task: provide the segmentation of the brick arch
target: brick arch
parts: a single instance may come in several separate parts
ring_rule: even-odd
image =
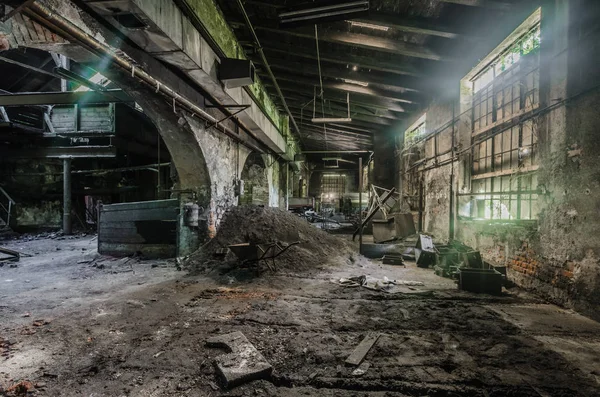
[[[177,180],[173,189],[189,193],[194,192],[200,205],[207,209],[211,200],[211,178],[203,151],[187,119],[182,111],[174,112],[172,107],[167,103],[165,99],[159,96],[146,87],[125,78],[112,81],[117,85],[141,106],[149,119],[153,122],[171,155],[172,161],[177,173]]]

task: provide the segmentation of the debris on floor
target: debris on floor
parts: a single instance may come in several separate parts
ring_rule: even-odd
[[[210,347],[216,347],[229,349],[230,353],[219,356],[215,359],[216,366],[226,388],[231,388],[253,380],[266,379],[271,375],[273,369],[263,356],[248,340],[241,332],[237,331],[232,333],[213,337],[207,340],[206,344]]]
[[[359,366],[363,361],[371,349],[379,339],[380,335],[379,333],[369,332],[348,358],[345,360],[345,364],[349,366]]]
[[[363,275],[359,276],[346,278],[341,278],[338,280],[332,280],[333,283],[349,288],[356,287],[362,287],[370,290],[387,292],[388,293],[394,293],[405,292],[397,287],[404,286],[422,286],[425,284],[419,281],[399,280],[391,280],[384,276],[382,279]]]
[[[267,246],[277,242],[281,244],[288,244],[300,241],[297,245],[278,256],[276,263],[277,269],[291,271],[304,271],[322,267],[334,258],[344,256],[349,257],[351,250],[350,244],[342,239],[331,235],[312,226],[305,220],[291,213],[275,208],[267,208],[247,205],[230,208],[225,214],[216,236],[187,260],[187,266],[193,270],[203,267],[213,267],[223,263],[230,263],[235,268],[242,263],[244,258],[239,258],[230,251],[223,257],[222,253],[224,248],[242,244]]]
[[[404,261],[401,255],[387,254],[382,259],[382,263],[385,264],[393,265],[398,266],[405,266]]]
[[[17,262],[20,260],[21,254],[20,252],[1,247],[0,248],[0,262],[8,261],[13,262]]]

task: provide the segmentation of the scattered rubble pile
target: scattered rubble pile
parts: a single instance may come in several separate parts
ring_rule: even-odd
[[[319,267],[340,256],[352,260],[352,253],[349,243],[316,228],[303,219],[294,214],[279,209],[254,206],[238,206],[230,209],[225,215],[220,224],[217,235],[208,243],[189,258],[188,263],[192,269],[209,268],[217,262],[240,262],[240,258],[229,252],[223,257],[219,259],[217,255],[230,245],[246,243],[255,244],[264,244],[276,242],[287,244],[300,241],[300,244],[291,247],[276,258],[276,266],[278,270],[303,271]]]

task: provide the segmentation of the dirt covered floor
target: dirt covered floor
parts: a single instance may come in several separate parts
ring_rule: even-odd
[[[600,325],[588,319],[537,300],[515,289],[499,298],[458,292],[453,282],[410,264],[405,268],[362,260],[340,260],[337,265],[301,272],[282,270],[257,277],[219,269],[193,275],[176,269],[175,262],[102,258],[95,253],[95,241],[90,237],[5,242],[1,245],[33,255],[22,259],[14,269],[7,264],[0,268],[0,391],[9,397],[24,392],[38,396],[374,396],[542,396],[598,396],[600,388]],[[209,337],[240,330],[274,368],[272,379],[251,382],[230,390],[222,389],[212,362],[225,351],[204,346]],[[334,283],[341,278],[359,275],[418,282],[398,287],[395,294],[358,287],[349,288]],[[363,376],[355,376],[343,362],[370,331],[380,333],[380,337],[365,359],[372,365]]]

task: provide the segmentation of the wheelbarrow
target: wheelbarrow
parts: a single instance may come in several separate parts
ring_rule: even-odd
[[[231,245],[227,246],[241,261],[242,265],[246,265],[249,266],[253,264],[260,265],[261,261],[263,261],[271,271],[276,271],[275,260],[278,256],[282,254],[291,247],[300,243],[300,241],[295,241],[297,242],[287,243],[275,242],[262,244],[246,243]]]

